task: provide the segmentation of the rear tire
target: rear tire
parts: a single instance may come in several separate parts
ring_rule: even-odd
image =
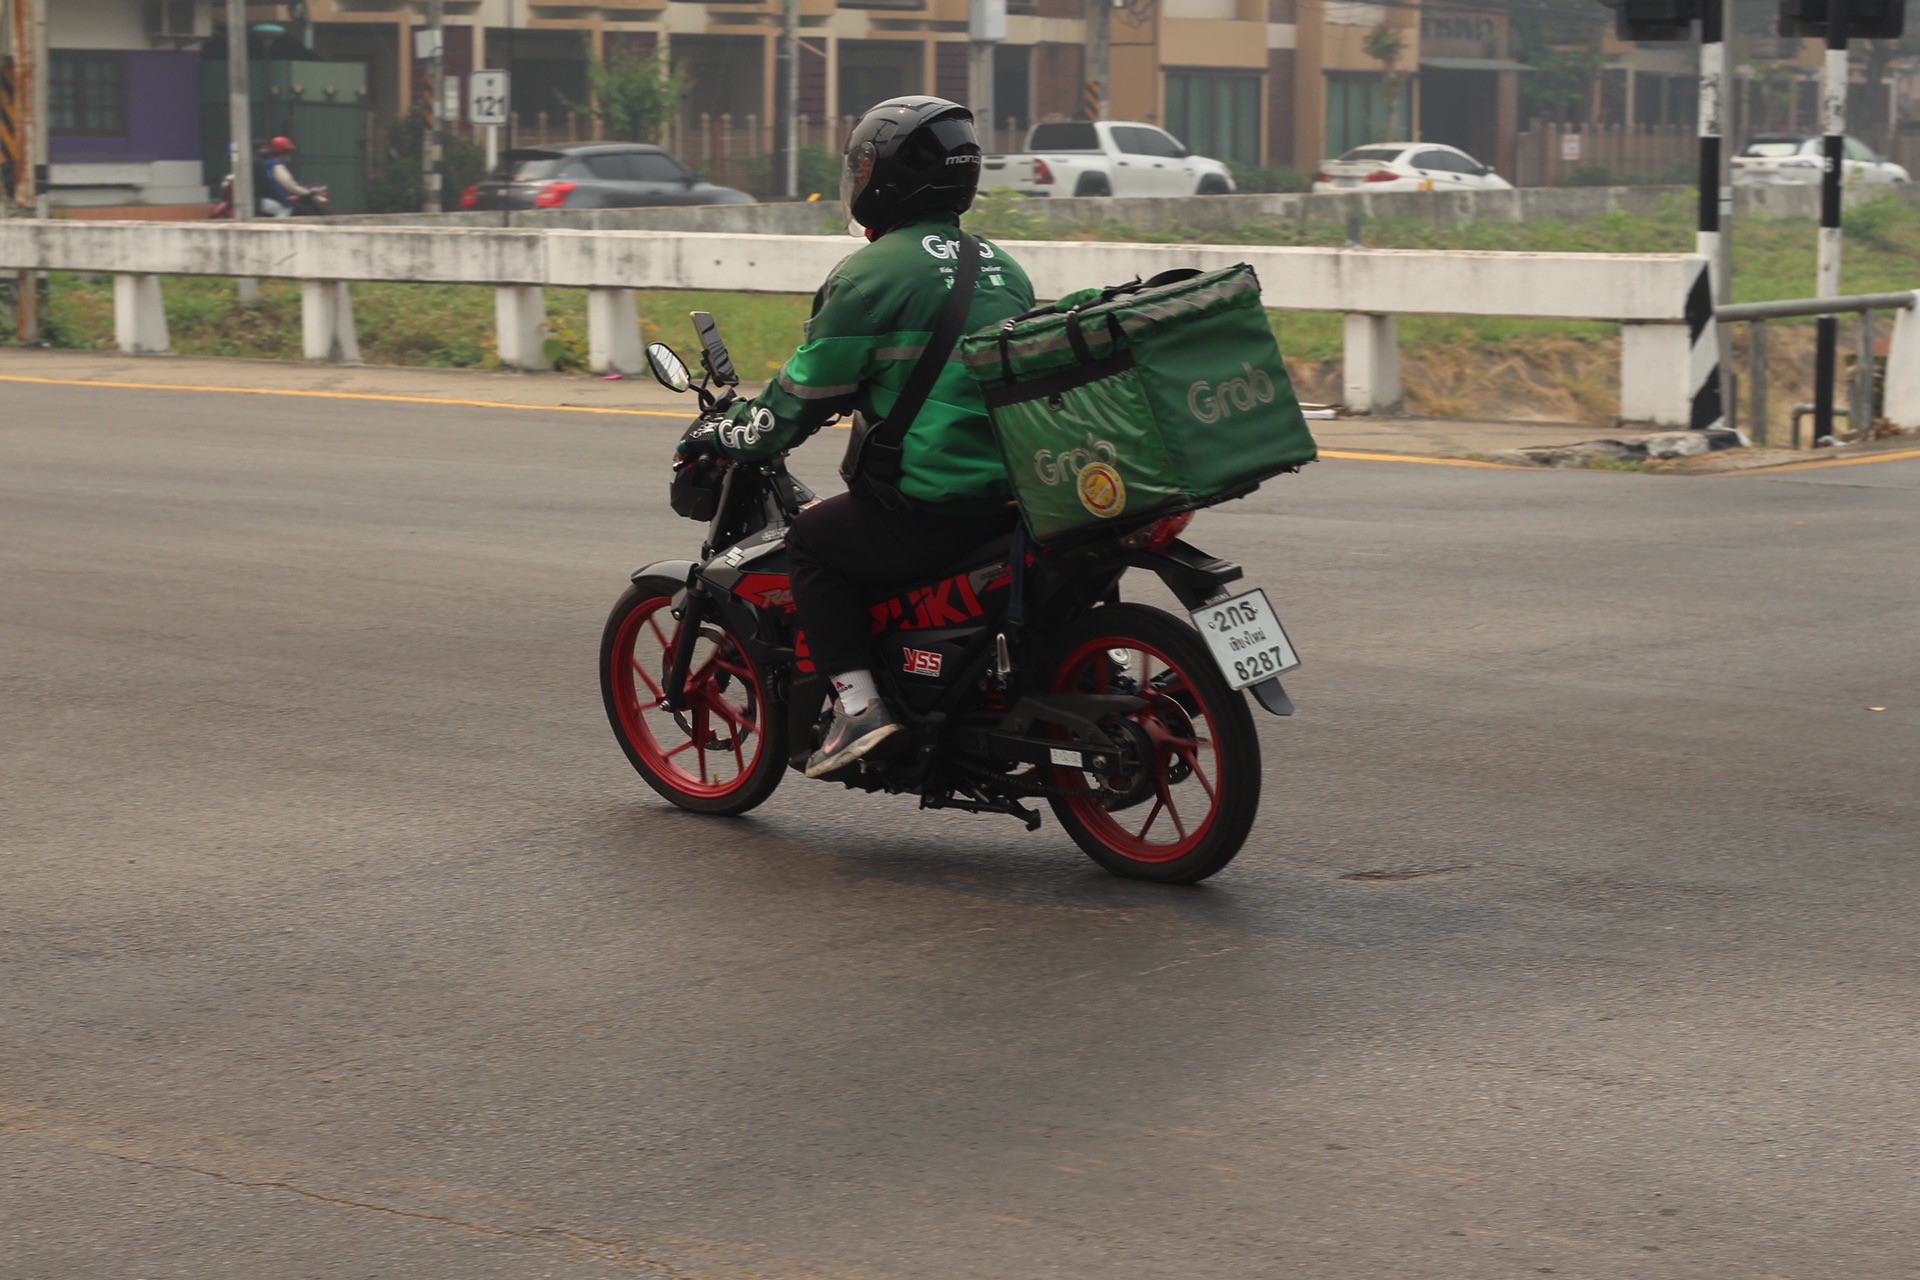
[[[1245,696],[1229,687],[1197,632],[1166,612],[1140,605],[1121,604],[1099,607],[1073,620],[1057,638],[1043,669],[1045,686],[1053,692],[1099,693],[1136,692],[1148,697],[1151,705],[1126,717],[1126,729],[1152,764],[1127,785],[1107,785],[1103,795],[1049,799],[1057,818],[1083,851],[1112,875],[1172,884],[1191,884],[1219,872],[1240,852],[1257,814],[1261,782],[1260,746]],[[1051,780],[1058,786],[1083,791],[1101,787],[1098,776],[1056,766]]]
[[[1111,184],[1106,176],[1098,174],[1083,174],[1077,183],[1074,195],[1078,197],[1108,197],[1112,195]]]
[[[662,691],[678,623],[671,615],[672,600],[685,584],[668,577],[641,577],[622,595],[607,619],[601,649],[600,670],[604,704],[614,733],[631,764],[655,791],[677,806],[695,812],[722,816],[746,813],[769,797],[782,780],[787,732],[786,706],[767,697],[767,677],[723,624],[713,619],[701,626],[688,679],[691,702],[687,710],[674,714],[661,705]]]

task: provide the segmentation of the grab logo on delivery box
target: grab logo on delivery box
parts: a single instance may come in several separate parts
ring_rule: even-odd
[[[1253,369],[1250,363],[1243,362],[1244,376],[1227,379],[1214,386],[1202,379],[1189,386],[1186,399],[1190,411],[1197,420],[1205,424],[1217,423],[1236,411],[1245,412],[1254,409],[1258,404],[1271,403],[1277,398],[1273,383],[1267,372]]]
[[[1035,473],[1045,485],[1054,486],[1073,479],[1080,502],[1090,513],[1104,519],[1119,515],[1124,511],[1127,500],[1125,484],[1114,465],[1120,460],[1117,448],[1112,442],[1097,438],[1088,432],[1083,446],[1059,451],[1041,450],[1034,454]]]

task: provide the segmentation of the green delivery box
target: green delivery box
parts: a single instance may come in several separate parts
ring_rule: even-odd
[[[1243,264],[1213,273],[1170,272],[1146,282],[1082,292],[961,341],[962,358],[983,392],[1020,506],[1035,537],[1046,542],[1092,526],[1199,507],[1248,493],[1262,481],[1315,459],[1316,449],[1267,321],[1253,267]]]

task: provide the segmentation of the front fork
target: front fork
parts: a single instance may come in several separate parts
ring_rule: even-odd
[[[672,638],[673,654],[662,692],[662,704],[670,711],[678,713],[687,709],[686,686],[691,667],[692,656],[702,626],[712,612],[710,598],[700,584],[690,577],[683,604],[673,611],[678,624]]]

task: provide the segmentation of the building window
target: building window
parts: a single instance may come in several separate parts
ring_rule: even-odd
[[[49,82],[49,131],[56,135],[124,136],[127,132],[126,93],[126,64],[123,56],[116,53],[82,53],[54,51],[51,56],[51,74]]]
[[[1166,121],[1168,130],[1190,150],[1202,156],[1248,164],[1260,163],[1261,109],[1261,76],[1214,73],[1170,72],[1166,78]]]
[[[1404,140],[1410,135],[1411,86],[1402,84],[1394,116],[1398,118],[1390,120],[1388,96],[1379,75],[1328,72],[1327,77],[1326,154],[1334,158],[1358,146]]]

